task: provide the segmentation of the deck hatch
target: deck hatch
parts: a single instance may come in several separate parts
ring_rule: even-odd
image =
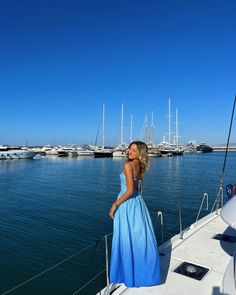
[[[174,271],[175,272],[180,274],[197,280],[201,280],[209,270],[210,269],[197,265],[193,264],[193,263],[184,262],[178,266]]]
[[[226,242],[235,243],[236,243],[236,237],[234,236],[232,236],[224,234],[215,234],[217,235],[213,236],[213,240],[214,239]]]

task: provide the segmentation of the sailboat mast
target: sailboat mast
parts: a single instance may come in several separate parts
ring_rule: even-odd
[[[179,135],[178,132],[179,134],[178,125],[178,109],[176,109],[176,145],[178,148],[179,142]]]
[[[152,121],[151,125],[152,131],[152,138],[151,136],[152,140],[151,138],[152,142],[152,145],[154,145],[154,112],[152,112]]]
[[[124,107],[122,102],[121,113],[121,146],[123,146],[123,127],[124,113]]]
[[[104,134],[104,127],[105,123],[104,125],[105,121],[105,105],[103,102],[103,111],[102,126],[102,148],[103,150],[105,145],[104,142],[105,141]]]
[[[130,132],[130,142],[132,142],[133,136],[133,116],[131,113],[131,119]]]
[[[146,141],[147,146],[148,144],[148,117],[146,113],[146,120],[145,129]]]
[[[168,114],[169,112],[168,116],[169,126],[168,136],[169,144],[171,143],[171,113],[170,115],[171,110],[171,106],[170,97],[169,99],[169,106],[168,107],[169,111]]]

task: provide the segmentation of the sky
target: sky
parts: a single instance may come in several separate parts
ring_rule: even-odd
[[[236,27],[235,20],[236,4],[235,0],[104,0],[0,0],[0,144],[18,145],[75,144],[94,144],[98,133],[98,144],[102,143],[102,131],[101,120],[103,103],[105,104],[104,129],[106,146],[120,143],[121,125],[121,105],[124,105],[124,141],[129,143],[131,130],[131,115],[133,119],[132,139],[142,139],[142,132],[146,115],[150,132],[152,111],[154,116],[155,134],[155,142],[159,143],[164,137],[168,138],[168,101],[171,100],[171,140],[173,139],[176,127],[176,109],[178,109],[180,142],[184,144],[190,140],[203,141],[212,145],[226,143],[236,89]],[[236,128],[234,123],[230,142],[236,142]]]

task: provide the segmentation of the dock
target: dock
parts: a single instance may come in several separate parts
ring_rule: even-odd
[[[226,149],[226,145],[220,145],[218,146],[212,146],[213,150],[216,151],[225,151]],[[228,150],[231,151],[236,151],[236,145],[232,145],[228,147]]]

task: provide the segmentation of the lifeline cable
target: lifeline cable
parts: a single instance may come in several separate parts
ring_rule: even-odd
[[[228,152],[229,144],[231,133],[232,126],[234,115],[236,100],[236,95],[235,95],[233,107],[232,112],[231,118],[229,131],[228,136],[226,148],[224,160],[222,172],[220,183],[220,187],[215,201],[212,208],[211,213],[213,210],[215,206],[216,208],[217,213],[218,211],[220,199],[220,196],[222,196],[222,204],[223,202],[223,181],[225,169],[227,157]]]
[[[228,150],[230,137],[231,133],[232,126],[234,114],[236,101],[236,96],[235,96],[233,108],[231,118],[230,127],[227,141],[226,150],[224,160],[223,168],[222,179],[223,177],[223,176],[225,169],[226,162]]]

